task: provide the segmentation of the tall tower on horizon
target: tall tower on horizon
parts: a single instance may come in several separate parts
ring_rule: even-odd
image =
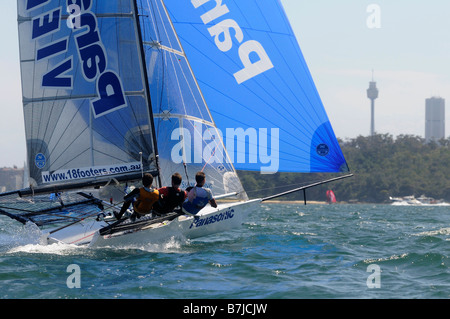
[[[373,81],[369,82],[369,87],[367,90],[367,95],[368,97],[371,101],[371,128],[370,132],[372,137],[375,133],[374,113],[375,103],[375,99],[379,98],[378,97],[378,94],[379,92],[376,86],[376,82],[374,82],[373,75],[373,70],[372,73],[372,80]]]
[[[438,97],[434,97],[426,99],[425,122],[425,138],[426,142],[435,141],[435,142],[440,139],[445,138],[445,99]]]

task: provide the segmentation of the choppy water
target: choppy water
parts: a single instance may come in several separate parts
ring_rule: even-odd
[[[24,226],[0,215],[0,298],[159,298],[176,299],[217,298],[250,299],[347,298],[450,298],[450,207],[407,207],[383,205],[329,205],[265,204],[252,212],[242,228],[195,241],[171,241],[163,245],[150,245],[125,249],[92,249],[66,245],[39,246],[39,231],[31,225]],[[73,273],[67,269],[69,265],[79,266],[79,281],[70,277]],[[79,282],[82,287],[69,289],[68,285]]]

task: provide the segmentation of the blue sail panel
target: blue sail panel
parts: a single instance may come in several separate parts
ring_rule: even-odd
[[[264,172],[286,171],[293,172],[336,172],[348,170],[346,162],[338,143],[323,105],[301,51],[281,4],[278,0],[194,0],[188,1],[164,0],[172,22],[215,123],[224,136],[224,142],[236,169],[251,170],[260,170]]]

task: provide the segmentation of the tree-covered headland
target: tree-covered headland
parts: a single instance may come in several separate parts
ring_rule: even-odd
[[[338,201],[353,202],[384,203],[390,202],[389,197],[405,196],[414,195],[418,197],[422,195],[450,202],[450,137],[436,142],[426,143],[424,139],[418,136],[406,135],[401,135],[395,138],[389,134],[377,134],[373,136],[365,137],[361,136],[343,141],[339,140],[343,152],[351,171],[354,175],[353,177],[308,189],[306,193],[308,200],[324,201],[326,189],[332,189],[336,195]],[[238,171],[239,175],[250,198],[268,196],[311,183],[332,178],[343,174],[318,174],[278,173],[271,175],[262,175],[258,172]],[[279,199],[281,200],[303,200],[303,193],[299,192]]]

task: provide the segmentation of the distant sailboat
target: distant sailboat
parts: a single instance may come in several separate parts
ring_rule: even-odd
[[[48,231],[46,240],[80,244],[111,245],[157,240],[181,233],[185,237],[194,238],[234,228],[241,224],[249,210],[248,206],[268,199],[249,200],[235,170],[256,170],[262,173],[286,172],[349,172],[348,167],[297,42],[279,0],[230,0],[225,2],[202,0],[181,1],[177,0],[80,0],[70,5],[64,0],[18,0],[18,16],[23,96],[30,188],[0,195],[0,212],[22,222],[30,221],[42,226],[65,222],[67,224]],[[208,184],[216,198],[233,197],[237,202],[221,203],[217,209],[205,207],[196,218],[174,214],[153,219],[149,217],[135,222],[115,222],[101,216],[118,208],[81,190],[91,187],[101,187],[112,182],[131,182],[139,180],[144,172],[150,172],[157,177],[157,186],[169,185],[172,172],[184,172],[185,188],[198,170],[205,172]],[[314,185],[309,185],[277,196],[305,189]]]
[[[327,203],[332,204],[336,203],[336,197],[333,191],[331,190],[327,190],[326,193]]]

